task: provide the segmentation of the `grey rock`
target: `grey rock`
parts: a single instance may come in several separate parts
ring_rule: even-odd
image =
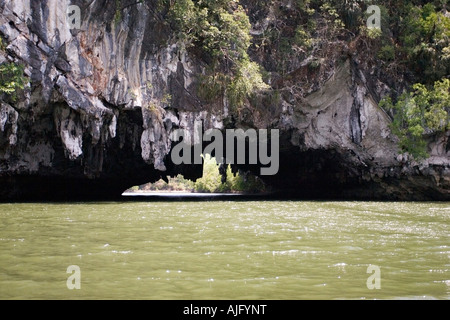
[[[113,22],[115,9],[104,0],[74,0],[83,10],[80,30],[69,30],[65,10],[73,1],[57,1],[2,0],[0,4],[0,33],[6,40],[8,53],[14,60],[25,64],[31,85],[22,99],[14,103],[0,102],[0,200],[12,200],[66,198],[117,197],[128,187],[156,180],[163,176],[183,173],[187,177],[198,178],[202,171],[198,166],[174,166],[169,159],[173,143],[170,138],[175,129],[184,129],[194,132],[195,121],[202,121],[204,129],[249,128],[277,128],[281,134],[281,167],[278,176],[263,178],[278,189],[287,188],[295,193],[311,197],[363,199],[450,200],[450,160],[449,133],[429,140],[430,158],[418,164],[398,152],[396,141],[389,128],[390,118],[377,104],[380,95],[391,89],[380,80],[373,80],[370,72],[354,62],[359,57],[348,57],[347,61],[326,71],[322,83],[310,83],[304,86],[301,99],[292,91],[287,90],[276,106],[262,99],[258,106],[248,102],[237,118],[233,116],[226,99],[208,104],[197,97],[198,76],[205,67],[198,57],[187,52],[181,44],[171,39],[170,29],[151,10],[151,4],[135,4],[124,9],[120,23]],[[254,24],[252,34],[261,34],[273,16]],[[292,61],[292,67],[304,71],[312,60],[311,56],[303,61]],[[271,83],[276,83],[281,76],[273,72]],[[6,60],[6,55],[0,55],[0,63]],[[302,75],[293,80],[303,81]]]

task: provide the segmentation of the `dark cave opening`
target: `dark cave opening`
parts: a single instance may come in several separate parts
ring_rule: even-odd
[[[375,177],[368,175],[368,169],[363,166],[355,167],[355,154],[350,151],[346,154],[333,150],[304,150],[289,143],[290,135],[281,137],[279,155],[279,169],[276,175],[261,175],[261,165],[235,164],[231,166],[233,172],[249,172],[258,177],[267,185],[269,192],[258,195],[246,194],[246,199],[251,199],[334,200],[445,200],[445,195],[438,192],[432,192],[432,182],[426,177],[417,177],[418,185],[412,184],[408,177],[396,176]],[[175,165],[168,154],[164,160],[167,170],[163,172],[156,170],[153,165],[147,163],[142,159],[140,146],[133,148],[131,143],[126,143],[121,147],[120,139],[112,139],[105,146],[102,170],[93,177],[86,176],[86,161],[72,161],[66,158],[63,146],[58,144],[55,151],[52,168],[41,168],[37,174],[26,173],[0,176],[0,202],[91,201],[128,201],[122,194],[129,188],[179,175],[194,181],[202,177],[204,165],[191,165],[187,164]],[[424,188],[431,191],[425,193],[419,191]]]

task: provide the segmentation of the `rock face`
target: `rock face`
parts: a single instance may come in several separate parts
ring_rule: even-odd
[[[276,189],[290,195],[312,198],[430,200],[450,200],[450,133],[430,138],[429,146],[431,158],[417,164],[398,152],[395,138],[389,130],[390,117],[377,105],[378,96],[386,85],[382,83],[374,85],[366,69],[350,56],[335,65],[327,80],[300,100],[284,94],[278,103],[247,103],[236,116],[230,113],[226,100],[211,105],[197,97],[198,75],[202,73],[202,63],[182,47],[170,39],[171,31],[154,11],[156,0],[123,8],[120,21],[114,20],[115,8],[107,0],[40,0],[0,0],[0,32],[6,49],[0,51],[0,61],[23,63],[30,84],[15,102],[4,95],[0,105],[0,200],[97,199],[117,198],[127,188],[179,173],[189,178],[200,177],[202,166],[176,166],[171,162],[170,153],[173,143],[170,137],[175,129],[184,129],[194,132],[195,121],[202,121],[204,129],[249,128],[264,128],[279,129],[281,134],[280,174],[262,178]],[[80,29],[71,29],[67,9],[71,5],[77,5],[81,10]],[[305,79],[302,72],[292,77],[290,81],[301,83]]]

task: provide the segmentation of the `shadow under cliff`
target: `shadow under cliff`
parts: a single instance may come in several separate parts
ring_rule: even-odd
[[[275,176],[260,176],[272,192],[263,194],[245,194],[237,196],[192,196],[186,195],[182,197],[151,196],[127,197],[121,195],[132,186],[162,179],[161,172],[150,169],[148,165],[135,163],[131,165],[136,171],[128,170],[122,174],[111,172],[95,179],[88,179],[81,173],[76,176],[73,171],[68,176],[58,176],[47,174],[1,177],[0,202],[55,202],[126,201],[243,201],[283,200],[334,201],[354,200],[359,201],[450,201],[450,197],[443,184],[442,190],[436,189],[436,184],[431,175],[424,176],[419,173],[412,180],[410,175],[401,176],[399,168],[391,170],[392,176],[378,177],[363,167],[349,167],[345,156],[334,151],[320,150],[306,152],[285,150],[280,153],[280,170]],[[163,173],[175,175],[181,173],[192,179],[200,178],[202,171],[202,166],[178,166],[168,165],[168,172]],[[234,169],[249,170],[256,174],[260,171],[258,166],[235,166]]]

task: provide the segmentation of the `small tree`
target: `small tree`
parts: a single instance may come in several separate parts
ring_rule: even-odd
[[[259,65],[251,61],[247,51],[251,44],[251,37],[250,32],[251,26],[248,15],[238,1],[232,0],[216,0],[212,1],[190,0],[178,0],[171,5],[169,11],[169,17],[180,41],[182,41],[188,49],[193,47],[197,48],[196,52],[209,66],[205,71],[205,75],[201,77],[200,96],[210,101],[217,99],[224,95],[228,98],[232,107],[238,107],[242,105],[246,98],[259,91],[269,88],[263,81]]]
[[[399,144],[401,151],[408,152],[414,157],[419,159],[428,157],[427,150],[427,144],[424,136],[427,134],[434,134],[445,131],[450,129],[450,120],[449,116],[450,104],[450,79],[444,79],[441,81],[436,81],[432,89],[422,84],[416,84],[412,87],[415,91],[401,95],[397,102],[394,104],[389,96],[380,103],[383,108],[394,111],[394,117],[391,127],[394,133],[401,139]]]
[[[406,54],[411,68],[419,75],[423,78],[424,82],[431,84],[436,81],[449,74],[450,70],[450,18],[437,10],[433,3],[428,3],[422,7],[415,6],[411,8],[409,14],[403,21],[401,30],[402,48]]]
[[[213,193],[218,191],[221,185],[221,176],[219,172],[218,166],[215,158],[210,158],[212,157],[208,154],[204,156],[203,176],[195,182],[195,191],[200,192],[209,193]]]
[[[7,63],[0,65],[0,93],[4,93],[10,96],[14,102],[17,98],[17,90],[23,90],[26,82],[26,79],[23,74],[24,73],[24,69],[23,65],[18,64],[12,63]]]

